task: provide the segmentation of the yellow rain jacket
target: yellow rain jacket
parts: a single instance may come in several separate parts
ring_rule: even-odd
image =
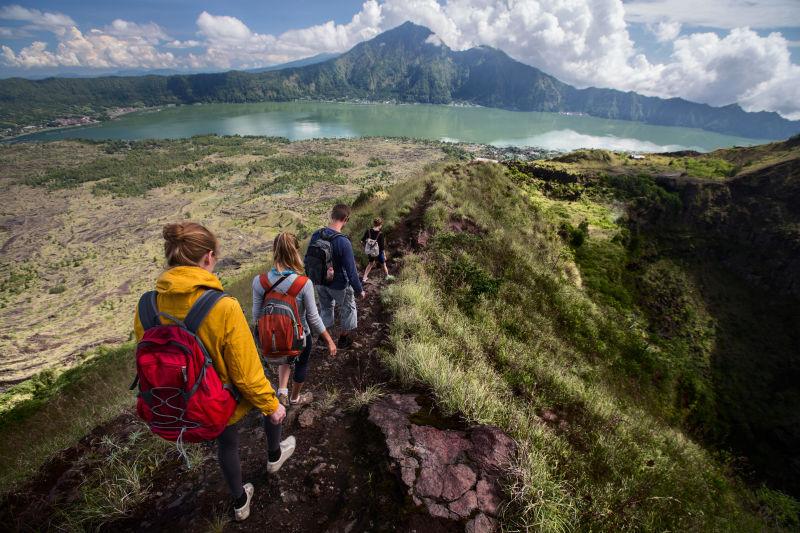
[[[212,358],[214,367],[223,383],[229,383],[235,386],[242,396],[234,413],[229,421],[229,425],[238,422],[253,406],[268,416],[275,411],[279,404],[274,390],[265,375],[255,343],[244,314],[237,300],[227,296],[216,303],[199,328],[198,335]],[[207,288],[222,290],[222,284],[214,274],[195,266],[180,266],[169,269],[160,276],[156,285],[158,310],[180,319],[185,318],[191,306]],[[141,340],[144,332],[137,310],[134,323],[137,340]]]

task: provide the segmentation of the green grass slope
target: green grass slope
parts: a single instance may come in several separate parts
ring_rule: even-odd
[[[576,203],[565,214],[586,220],[584,242],[557,224],[563,217],[545,196],[498,165],[454,166],[430,174],[401,196],[374,202],[371,208],[396,223],[411,212],[409,198],[418,197],[427,203],[417,241],[426,244],[407,257],[400,281],[385,296],[394,314],[392,333],[394,349],[384,355],[387,363],[406,383],[426,385],[446,411],[506,429],[520,442],[522,451],[507,482],[515,500],[506,517],[507,527],[551,531],[588,530],[739,530],[788,529],[797,524],[796,503],[781,493],[764,489],[757,494],[744,486],[722,457],[692,438],[687,421],[704,413],[708,383],[704,376],[709,364],[684,336],[667,337],[653,333],[647,314],[631,304],[636,295],[614,276],[620,261],[613,255],[625,253],[613,213],[592,202]],[[680,272],[666,262],[650,275],[653,288],[670,291],[657,280],[674,278],[680,284]],[[702,335],[706,317],[702,314],[678,320],[692,334]],[[676,311],[695,309],[690,295],[675,303]],[[588,245],[576,258],[576,250],[595,240],[612,246]],[[637,194],[647,194],[646,188],[637,187]]]

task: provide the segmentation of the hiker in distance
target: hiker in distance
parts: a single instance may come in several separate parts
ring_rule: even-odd
[[[217,439],[219,465],[233,499],[234,517],[238,522],[249,517],[254,488],[251,483],[243,484],[239,452],[239,421],[254,407],[261,412],[266,434],[268,455],[267,472],[275,473],[294,452],[296,439],[292,436],[281,441],[281,425],[286,413],[264,373],[260,358],[246,319],[238,302],[224,294],[221,282],[212,272],[218,260],[218,243],[216,237],[202,225],[190,222],[164,225],[163,232],[165,252],[169,268],[157,278],[156,291],[144,294],[135,315],[135,334],[139,343],[137,347],[137,380],[139,384],[137,411],[148,423],[153,432],[175,442],[182,451],[182,443]]]
[[[364,246],[364,250],[369,260],[362,282],[366,283],[371,270],[379,263],[384,270],[387,281],[391,281],[395,278],[389,274],[388,268],[386,263],[385,248],[385,237],[382,231],[383,219],[377,216],[373,221],[373,227],[366,230],[361,240]]]
[[[348,237],[341,233],[351,214],[351,207],[339,203],[332,209],[329,225],[315,232],[312,236],[305,257],[305,270],[316,288],[319,299],[321,317],[325,326],[329,331],[334,325],[334,312],[338,308],[341,330],[337,343],[338,349],[347,349],[353,344],[352,333],[357,327],[357,311],[355,299],[357,293],[362,299],[365,295],[356,266],[351,243]]]
[[[312,345],[312,333],[325,341],[331,358],[336,355],[337,348],[318,313],[312,281],[305,274],[297,237],[293,234],[285,232],[276,236],[273,243],[273,267],[268,273],[255,276],[252,283],[253,305],[253,315],[256,319],[255,330],[261,341],[262,353],[269,364],[277,365],[279,386],[277,392],[278,399],[285,406],[306,404],[313,400],[311,393],[300,394],[307,375]],[[288,390],[289,378],[293,373],[291,395]]]

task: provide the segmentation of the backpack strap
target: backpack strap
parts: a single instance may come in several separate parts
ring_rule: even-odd
[[[279,285],[289,277],[287,276],[283,276],[278,279],[274,284],[270,285],[268,283],[268,279],[266,274],[261,274],[260,278],[260,282],[262,286],[265,290],[265,297],[271,292]]]
[[[326,227],[319,230],[319,238],[332,243],[335,238],[342,237],[346,237],[346,235],[340,232],[331,229]],[[323,234],[328,232],[333,232],[333,235],[326,236]],[[323,231],[327,229],[327,232]]]
[[[298,275],[288,290],[286,294],[289,296],[296,298],[299,293],[301,292],[305,285],[308,280],[309,279],[305,276]]]
[[[138,316],[144,330],[146,330],[162,324],[158,318],[158,311],[156,303],[157,291],[154,290],[144,293],[141,297],[138,304]]]
[[[196,334],[199,327],[205,318],[218,301],[228,294],[215,289],[207,289],[195,302],[189,312],[183,321],[184,326],[191,332]]]

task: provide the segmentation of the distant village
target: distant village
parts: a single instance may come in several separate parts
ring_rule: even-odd
[[[112,120],[126,114],[141,110],[143,108],[135,107],[123,107],[110,109],[92,116],[88,115],[78,116],[60,117],[41,124],[12,127],[0,130],[0,140],[8,140],[16,137],[28,135],[52,129],[57,129],[89,125],[99,123],[108,120]]]

